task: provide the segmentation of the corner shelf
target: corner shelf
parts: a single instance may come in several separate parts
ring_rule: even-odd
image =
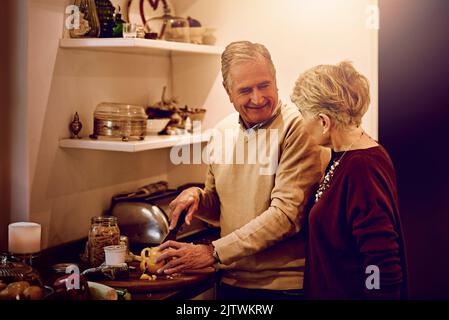
[[[120,38],[87,38],[85,39],[60,39],[59,46],[64,49],[73,49],[95,51],[141,54],[158,55],[163,55],[168,56],[172,54],[175,55],[202,54],[213,55],[219,55],[223,52],[224,48],[217,46],[205,45],[157,40],[132,38],[128,39]]]
[[[116,151],[121,152],[131,152],[129,153],[151,150],[167,148],[198,143],[208,142],[211,134],[205,133],[197,134],[165,136],[146,136],[144,141],[131,141],[125,142],[118,140],[93,140],[89,138],[75,139],[64,139],[60,140],[59,145],[62,148],[86,149],[91,150]]]

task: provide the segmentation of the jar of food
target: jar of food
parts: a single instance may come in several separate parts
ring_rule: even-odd
[[[88,261],[91,266],[94,267],[100,266],[105,260],[104,247],[112,245],[119,245],[120,241],[120,231],[118,226],[116,217],[108,216],[102,216],[98,217],[92,217],[91,222],[90,232],[89,232],[87,249],[88,253]]]

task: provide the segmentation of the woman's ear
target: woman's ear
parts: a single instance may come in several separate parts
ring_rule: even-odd
[[[330,131],[331,125],[331,120],[328,115],[321,113],[318,116],[320,120],[322,127],[322,134],[324,135]]]

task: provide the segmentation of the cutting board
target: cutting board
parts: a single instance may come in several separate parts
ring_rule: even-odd
[[[129,279],[125,280],[116,280],[96,281],[98,282],[111,287],[127,289],[131,293],[163,291],[174,290],[190,285],[204,281],[213,277],[215,273],[215,269],[211,267],[202,269],[190,270],[188,272],[169,277],[165,275],[157,275],[157,280],[140,280],[141,273],[138,269],[131,271]]]

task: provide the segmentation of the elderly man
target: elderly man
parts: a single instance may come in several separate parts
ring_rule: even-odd
[[[296,108],[283,105],[279,99],[274,66],[269,52],[263,45],[242,41],[229,44],[222,55],[223,84],[231,102],[238,113],[232,114],[216,125],[215,132],[226,136],[226,131],[233,130],[234,140],[242,143],[223,143],[214,145],[214,154],[226,153],[230,144],[235,163],[212,160],[209,166],[204,190],[194,187],[183,191],[170,205],[172,212],[171,229],[175,226],[181,211],[188,210],[185,222],[189,225],[193,216],[200,216],[209,221],[218,220],[221,228],[221,238],[208,245],[196,245],[171,241],[161,244],[161,252],[170,247],[175,250],[167,250],[157,259],[169,261],[158,271],[170,274],[192,268],[199,268],[216,265],[223,271],[218,293],[218,299],[287,299],[300,297],[303,284],[305,246],[302,228],[304,208],[313,188],[318,182],[321,170],[319,150],[306,133],[300,113]],[[251,149],[251,144],[257,146],[259,153],[269,152],[274,158],[275,165],[268,169],[265,163],[257,162],[251,154],[240,156],[238,151]],[[267,132],[276,139],[266,139]],[[244,160],[243,164],[236,159]]]

